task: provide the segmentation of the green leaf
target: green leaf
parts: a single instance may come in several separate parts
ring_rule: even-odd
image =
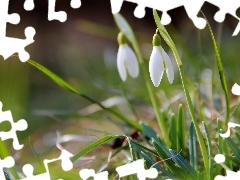
[[[154,141],[158,141],[158,139],[157,135],[152,128],[142,123],[141,122],[141,126],[142,128],[144,133],[150,138],[156,140]]]
[[[180,103],[179,107],[178,112],[177,132],[178,140],[177,151],[184,150],[186,145],[185,138],[185,124],[184,113],[182,105]]]
[[[175,176],[171,173],[167,171],[161,166],[157,163],[147,154],[143,151],[141,151],[141,153],[143,157],[146,161],[146,164],[148,168],[152,167],[152,165],[154,165],[153,167],[157,169],[157,170],[162,172],[162,173],[170,178],[174,178]]]
[[[218,142],[220,148],[222,151],[222,152],[225,156],[226,157],[230,157],[230,154],[229,149],[227,145],[226,141],[224,141],[224,140],[220,135],[222,132],[222,123],[218,118],[218,140],[219,144]],[[232,161],[228,158],[226,158],[225,163],[231,170],[232,168]],[[218,171],[220,170],[218,169],[217,169]]]
[[[172,114],[171,117],[171,123],[169,132],[169,136],[171,141],[171,146],[173,149],[177,149],[178,144],[178,140],[177,127],[177,122],[176,118],[174,114]]]
[[[196,177],[197,175],[197,171],[183,158],[180,154],[175,151],[171,149],[169,149],[169,153],[170,152],[172,156],[171,156],[174,162],[175,161],[186,173],[191,173],[189,174],[193,177]]]
[[[142,131],[141,127],[138,122],[128,119],[127,117],[111,109],[106,107],[100,103],[96,101],[84,94],[81,94],[80,91],[79,91],[65,81],[54,73],[49,70],[43,66],[36,62],[32,60],[29,60],[28,63],[42,72],[46,75],[58,85],[71,92],[78,95],[87,100],[95,104],[96,104],[103,109],[108,112],[114,115],[134,128],[135,128],[138,130]]]
[[[189,142],[189,151],[190,159],[190,163],[194,168],[197,172],[198,168],[198,157],[197,144],[197,140],[196,133],[192,122],[190,126]]]
[[[222,64],[221,58],[216,41],[211,27],[207,19],[203,13],[202,13],[205,18],[207,22],[207,24],[209,29],[213,44],[215,52],[217,63],[220,79],[222,87],[224,92],[226,104],[226,115],[225,124],[227,125],[228,121],[229,123],[230,117],[230,105],[229,98],[228,87],[226,82],[226,78]]]
[[[91,144],[84,148],[73,156],[71,159],[72,162],[76,161],[78,159],[84,155],[88,153],[96,148],[101,145],[109,141],[114,140],[118,138],[121,138],[126,136],[121,136],[117,135],[113,136],[111,135],[107,135],[109,136],[106,136]]]
[[[155,156],[159,156],[158,153],[157,153],[154,151],[142,145],[130,138],[129,139],[131,142],[132,143],[136,146],[134,147],[139,147],[137,148],[141,149],[142,152],[144,150],[149,152]]]
[[[113,15],[114,17],[114,19],[116,23],[119,28],[125,35],[131,43],[134,43],[135,39],[135,37],[133,31],[128,23],[125,19],[121,14],[118,13]]]
[[[239,145],[240,145],[240,134],[236,132],[235,135]]]
[[[175,166],[175,164],[171,157],[171,153],[169,151],[165,146],[160,143],[158,143],[153,140],[153,144],[157,152],[166,166],[167,167],[168,167],[173,174],[177,174],[178,176],[178,178],[184,179],[188,179],[189,177],[189,176],[186,172],[181,170],[179,167]]]
[[[209,164],[209,170],[208,174],[209,172],[208,178],[211,180],[213,177],[213,155],[211,141],[208,131],[208,130],[204,122],[203,123],[204,131],[207,141],[208,148]]]
[[[232,151],[236,157],[239,161],[240,163],[240,149],[239,148],[231,138],[229,137],[230,138],[225,138],[225,140],[227,143],[229,147]]]

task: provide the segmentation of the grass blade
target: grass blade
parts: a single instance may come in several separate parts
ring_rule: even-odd
[[[178,139],[177,150],[178,152],[185,149],[186,142],[185,141],[185,125],[184,114],[182,105],[180,103],[178,111],[177,130],[177,135]],[[184,155],[184,152],[183,153]]]
[[[229,96],[226,80],[226,78],[222,64],[221,58],[220,55],[216,41],[211,27],[208,21],[203,13],[202,13],[205,18],[207,22],[207,23],[209,29],[213,44],[215,52],[217,63],[220,79],[221,83],[224,93],[226,104],[226,115],[225,124],[227,125],[228,121],[229,123],[230,115],[230,107]]]
[[[208,148],[209,164],[209,173],[208,171],[209,175],[208,176],[209,180],[211,180],[213,177],[213,158],[212,160],[213,155],[211,141],[208,130],[204,122],[203,121],[204,132],[206,137]]]
[[[198,168],[198,157],[197,144],[197,140],[196,133],[192,122],[190,126],[189,142],[189,151],[190,159],[190,163],[194,168],[197,172]]]
[[[72,162],[76,161],[78,159],[84,155],[95,149],[97,147],[109,141],[114,140],[118,138],[121,138],[126,136],[121,136],[117,135],[113,136],[111,135],[107,135],[109,136],[106,136],[91,144],[84,148],[73,156],[71,159]]]
[[[169,132],[169,136],[171,141],[171,145],[172,149],[176,149],[177,151],[178,142],[179,136],[178,138],[177,129],[177,120],[174,114],[172,114],[171,117],[171,123]]]
[[[225,138],[225,140],[229,147],[232,151],[236,157],[239,161],[240,163],[240,150],[233,140],[229,137],[227,138]],[[222,131],[221,133],[223,133]]]
[[[71,92],[72,92],[93,103],[96,104],[106,111],[114,115],[134,128],[135,128],[138,130],[142,131],[141,127],[138,122],[131,120],[119,113],[109,108],[107,108],[100,103],[94,100],[86,95],[80,93],[80,91],[79,91],[65,81],[54,73],[49,70],[43,66],[36,62],[32,60],[28,60],[27,62],[31,65],[39,70],[49,77],[50,79],[58,85]]]
[[[152,166],[158,170],[158,171],[162,171],[162,173],[170,178],[174,178],[174,175],[171,173],[167,171],[161,166],[157,163],[156,165],[156,163],[150,156],[143,151],[141,151],[141,154],[146,161],[148,163],[146,163],[148,168],[149,168],[153,165],[155,166]]]
[[[187,173],[189,174],[190,172],[191,177],[197,177],[197,172],[183,157],[177,152],[171,149],[168,151],[171,153],[173,161],[175,161],[181,168],[183,170]]]

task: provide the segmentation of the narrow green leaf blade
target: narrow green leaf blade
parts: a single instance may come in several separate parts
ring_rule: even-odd
[[[209,169],[208,174],[209,172],[208,178],[211,180],[213,177],[213,155],[211,141],[209,133],[207,127],[203,121],[204,132],[207,140],[208,149],[209,163]]]
[[[177,151],[184,150],[186,145],[185,138],[185,124],[184,113],[182,104],[179,105],[178,113],[177,128],[178,140]]]
[[[86,95],[82,94],[76,89],[68,83],[54,73],[49,70],[40,64],[32,60],[29,60],[28,63],[42,72],[46,75],[58,85],[64,88],[65,89],[70,91],[74,93],[91,102],[96,104],[103,109],[114,115],[134,128],[135,128],[138,130],[142,131],[141,127],[138,122],[128,119],[127,117],[111,109],[106,107],[100,103],[91,98]]]
[[[124,137],[125,136],[114,135],[116,136],[109,135],[107,136],[106,136],[91,144],[84,148],[73,156],[71,159],[72,162],[76,161],[78,159],[84,155],[88,153],[96,148],[101,145],[109,141],[114,140],[118,138]]]
[[[148,163],[146,163],[148,168],[149,168],[154,164],[156,163],[150,156],[143,151],[141,151],[141,153],[143,157],[146,161]],[[167,171],[161,166],[157,163],[157,164],[152,167],[156,168],[158,171],[162,171],[162,173],[170,178],[174,178],[175,176],[171,173]]]
[[[171,117],[171,123],[169,133],[170,138],[171,142],[171,145],[172,149],[177,149],[178,143],[179,145],[178,141],[177,126],[177,122],[176,118],[174,114],[172,114]]]
[[[121,14],[117,13],[118,14],[114,14],[114,19],[116,23],[119,28],[126,36],[131,43],[133,43],[135,41],[135,37],[132,29],[128,23],[125,19]]]
[[[190,159],[190,163],[194,168],[197,172],[198,168],[198,157],[197,144],[197,140],[196,133],[192,122],[190,126],[189,142],[189,149]]]

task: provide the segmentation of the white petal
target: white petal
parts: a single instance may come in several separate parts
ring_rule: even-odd
[[[163,75],[164,70],[164,66],[162,57],[160,51],[157,46],[154,46],[150,57],[149,68],[150,76],[153,83],[155,87],[159,86],[160,83]]]
[[[124,46],[122,45],[120,45],[118,50],[117,57],[117,65],[118,71],[120,76],[123,81],[126,81],[127,77],[127,73],[126,70],[125,65],[124,61],[125,62],[124,58],[125,58]]]
[[[127,70],[131,77],[136,78],[138,76],[139,72],[139,67],[137,58],[135,54],[131,48],[126,44],[122,45],[124,46],[125,57],[124,60],[125,58],[125,63]]]
[[[174,73],[172,63],[169,56],[168,55],[161,46],[161,50],[164,62],[166,63],[166,71],[168,79],[171,85],[173,83],[174,77]]]

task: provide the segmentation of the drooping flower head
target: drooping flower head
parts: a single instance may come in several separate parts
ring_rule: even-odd
[[[126,81],[127,77],[127,72],[129,73],[132,78],[136,78],[138,76],[139,72],[139,67],[137,58],[135,54],[132,49],[131,49],[127,43],[127,40],[124,34],[125,33],[120,32],[118,35],[118,39],[119,47],[117,55],[117,65],[118,71],[120,76],[123,81]]]
[[[170,83],[172,84],[174,79],[174,73],[172,64],[170,59],[168,55],[161,46],[161,40],[159,35],[154,33],[152,45],[153,43],[153,49],[150,57],[149,66],[149,70],[151,79],[155,87],[158,87],[161,81],[164,71],[165,70],[166,70],[167,76]]]

